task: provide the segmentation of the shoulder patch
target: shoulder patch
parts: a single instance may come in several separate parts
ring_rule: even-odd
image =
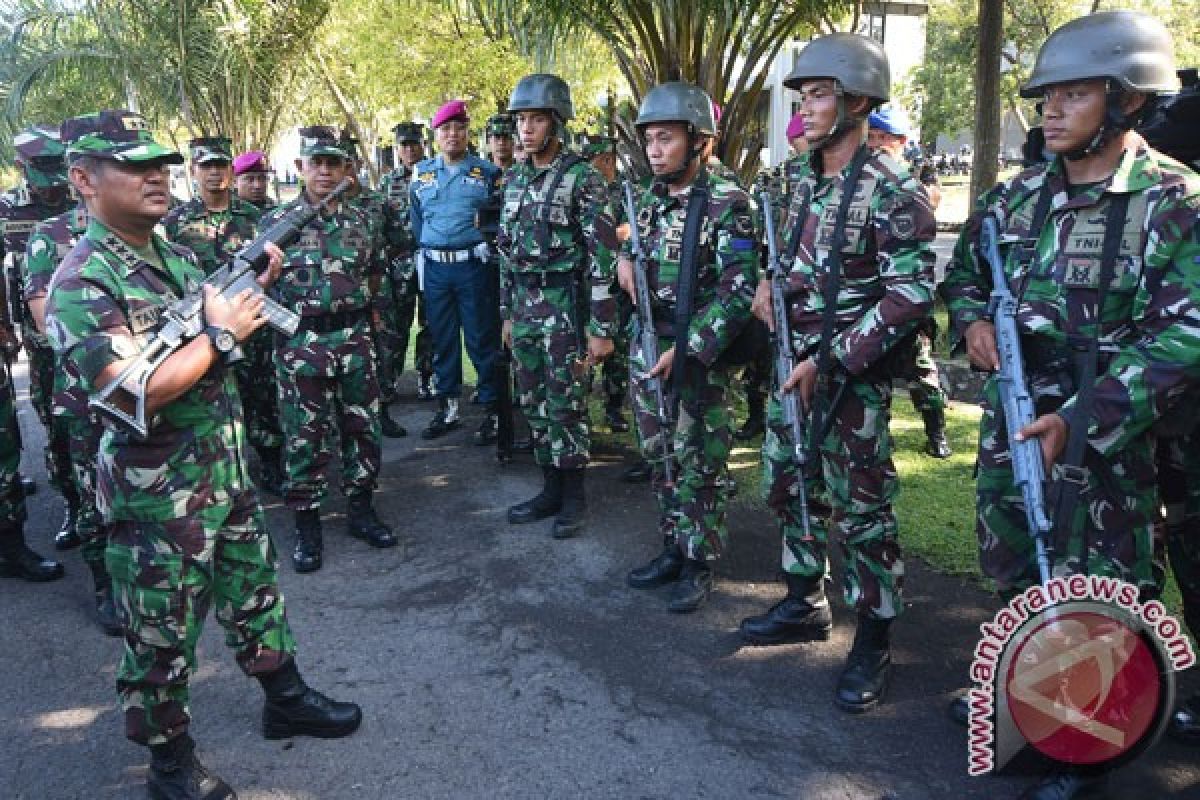
[[[891,214],[889,218],[891,231],[894,236],[899,239],[906,240],[910,239],[916,234],[916,224],[914,216],[911,211],[899,211]]]

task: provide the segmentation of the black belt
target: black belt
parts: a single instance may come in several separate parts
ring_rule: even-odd
[[[312,316],[302,316],[297,331],[307,331],[317,333],[330,333],[355,327],[361,323],[368,321],[369,317],[368,312],[362,308],[349,311],[337,312]]]
[[[513,273],[514,281],[525,288],[570,288],[577,280],[576,272],[572,271],[555,271],[551,272],[535,271],[522,272],[518,271]]]

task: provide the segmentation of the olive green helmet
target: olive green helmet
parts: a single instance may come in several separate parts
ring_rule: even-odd
[[[563,79],[556,75],[541,73],[524,76],[515,86],[510,99],[507,111],[511,113],[522,111],[549,110],[555,113],[563,122],[574,118],[574,110],[569,87]]]
[[[890,100],[890,70],[886,54],[881,44],[873,38],[851,33],[834,33],[812,40],[801,50],[791,71],[783,82],[786,87],[797,90],[804,81],[824,78],[836,80],[844,93],[871,98],[882,104]]]
[[[698,133],[712,136],[716,136],[716,125],[712,101],[708,94],[698,86],[683,82],[667,82],[654,87],[646,95],[641,104],[635,125],[640,130],[650,123],[667,122],[681,122],[691,125]]]
[[[1047,86],[1072,81],[1103,78],[1110,79],[1127,91],[1157,94],[1178,90],[1171,35],[1160,20],[1141,12],[1120,10],[1095,13],[1070,21],[1053,32],[1040,49],[1031,77],[1021,91],[1022,97],[1039,97]]]

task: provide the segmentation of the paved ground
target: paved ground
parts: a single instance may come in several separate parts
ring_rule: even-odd
[[[343,503],[329,502],[326,569],[308,577],[282,567],[281,579],[301,646],[300,666],[313,685],[362,704],[367,718],[360,733],[344,741],[265,742],[258,733],[260,697],[257,685],[239,674],[214,622],[203,638],[194,686],[195,733],[204,761],[235,785],[243,799],[484,798],[794,798],[828,800],[1012,797],[1027,777],[968,779],[963,734],[941,716],[948,693],[962,683],[973,635],[991,601],[974,588],[911,564],[908,614],[898,626],[895,683],[889,703],[875,714],[853,719],[833,709],[830,696],[849,636],[845,612],[832,642],[767,649],[741,648],[734,633],[738,620],[775,600],[778,545],[771,520],[743,505],[732,512],[733,553],[721,568],[719,591],[702,613],[681,617],[665,614],[665,593],[626,590],[623,573],[657,551],[649,492],[617,482],[622,454],[602,453],[589,478],[593,512],[590,531],[580,539],[555,543],[544,526],[509,528],[503,510],[535,489],[535,470],[527,461],[501,468],[462,431],[432,445],[415,437],[388,443],[379,508],[408,541],[407,549],[378,552],[340,534]],[[68,554],[68,578],[52,586],[1,582],[0,796],[12,800],[141,797],[146,753],[123,740],[111,688],[119,646],[96,631],[87,616],[89,596],[78,554]],[[1200,797],[1195,752],[1164,743],[1122,777],[1113,798]],[[30,538],[46,548],[59,518],[59,502],[42,482],[31,505]],[[42,478],[40,426],[27,410],[22,414],[31,447],[25,468]],[[269,521],[283,553],[289,548],[289,517],[272,501]],[[410,402],[396,408],[414,431],[424,424],[430,409]]]

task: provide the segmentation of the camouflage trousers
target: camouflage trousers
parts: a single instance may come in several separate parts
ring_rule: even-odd
[[[276,581],[276,557],[255,492],[241,492],[228,503],[212,505],[190,517],[164,521],[114,521],[105,558],[125,636],[125,651],[117,671],[117,689],[128,739],[146,745],[161,744],[186,732],[190,722],[189,680],[196,667],[196,644],[211,606],[242,671],[252,676],[270,673],[289,663],[296,646],[285,615],[284,600]]]
[[[433,375],[433,344],[426,317],[423,295],[419,291],[416,275],[414,271],[408,278],[398,282],[388,281],[391,287],[390,296],[381,310],[381,328],[375,333],[375,343],[378,363],[377,372],[381,386],[385,393],[394,389],[395,383],[404,372],[411,331],[415,317],[418,327],[414,354],[415,368],[421,375]]]
[[[530,427],[535,460],[538,465],[569,469],[584,468],[589,460],[590,437],[586,410],[587,368],[582,362],[578,339],[573,329],[541,330],[538,326],[519,323],[514,324],[513,348],[513,368],[518,404]]]
[[[940,383],[940,376],[933,352],[933,339],[926,332],[922,331],[917,334],[917,345],[916,356],[909,379],[910,380],[909,393],[912,404],[917,411],[922,414],[944,411],[947,405],[947,396]]]
[[[1148,592],[1157,592],[1153,553],[1153,531],[1160,514],[1152,440],[1149,434],[1107,458],[1088,447],[1083,465],[1088,474],[1075,506],[1059,515],[1054,507],[1046,509],[1056,524],[1054,543],[1055,575],[1082,573],[1118,577]],[[985,384],[977,466],[977,513],[976,528],[982,568],[1002,592],[1019,591],[1039,581],[1034,543],[1027,528],[1021,493],[1014,485],[1006,429],[1000,407],[996,377]],[[1034,387],[1039,414],[1052,413],[1063,401],[1038,394],[1039,379],[1031,375],[1028,383]],[[1048,501],[1052,493],[1048,482]]]
[[[623,290],[618,289],[613,292],[617,300],[617,317],[613,342],[614,349],[610,357],[604,361],[601,367],[602,390],[606,399],[606,407],[613,409],[618,409],[623,406],[629,391],[629,368],[630,322],[632,314],[632,302]]]
[[[728,459],[732,443],[732,424],[727,395],[730,383],[730,370],[718,366],[708,370],[694,361],[688,365],[684,384],[679,392],[678,411],[673,429],[664,430],[658,417],[653,393],[646,389],[643,377],[649,368],[635,339],[630,351],[631,397],[635,422],[643,456],[652,466],[652,484],[659,506],[659,530],[663,536],[675,542],[686,558],[697,560],[716,560],[728,545],[727,506]],[[665,480],[664,437],[669,439],[674,481],[671,485]],[[659,337],[660,353],[673,346],[673,340]]]
[[[6,360],[0,360],[0,536],[6,530],[12,529],[22,524],[27,516],[24,495],[19,479],[19,472],[21,453],[21,438],[14,397],[11,370]]]
[[[86,564],[104,563],[107,539],[102,515],[97,507],[96,494],[96,459],[102,428],[100,422],[89,419],[81,420],[75,417],[60,414],[53,417],[52,424],[68,441],[68,454],[71,473],[71,489],[78,503],[76,529],[82,538],[81,555]]]
[[[272,331],[264,329],[241,345],[245,358],[236,364],[235,373],[241,398],[248,441],[259,452],[265,449],[277,449],[283,447],[283,434],[280,421],[279,400],[275,369],[274,335]]]
[[[29,357],[29,389],[31,402],[39,419],[47,432],[47,445],[44,455],[45,465],[50,484],[65,497],[73,487],[69,451],[70,445],[53,423],[53,388],[56,364],[52,348],[31,344],[27,349]]]
[[[375,489],[381,461],[380,397],[370,332],[364,321],[353,327],[325,334],[301,333],[277,347],[277,375],[280,397],[281,419],[285,440],[285,503],[295,511],[317,509],[328,492],[327,469],[333,455],[333,437],[339,434],[342,471],[341,486],[346,495],[369,493]]]
[[[784,572],[815,578],[828,574],[828,528],[833,532],[844,557],[843,592],[845,603],[861,615],[888,620],[903,612],[902,596],[904,571],[896,517],[892,505],[898,490],[897,474],[892,459],[892,441],[889,431],[892,390],[889,382],[853,378],[843,390],[835,379],[829,389],[833,404],[827,431],[811,457],[812,476],[804,477],[795,460],[789,429],[785,426],[778,398],[773,395],[768,410],[768,426],[763,445],[764,491],[767,503],[780,519],[783,538],[782,564]],[[831,509],[827,522],[812,517],[808,537],[803,532],[798,498],[800,481],[805,479],[811,507],[813,497],[823,492]]]

